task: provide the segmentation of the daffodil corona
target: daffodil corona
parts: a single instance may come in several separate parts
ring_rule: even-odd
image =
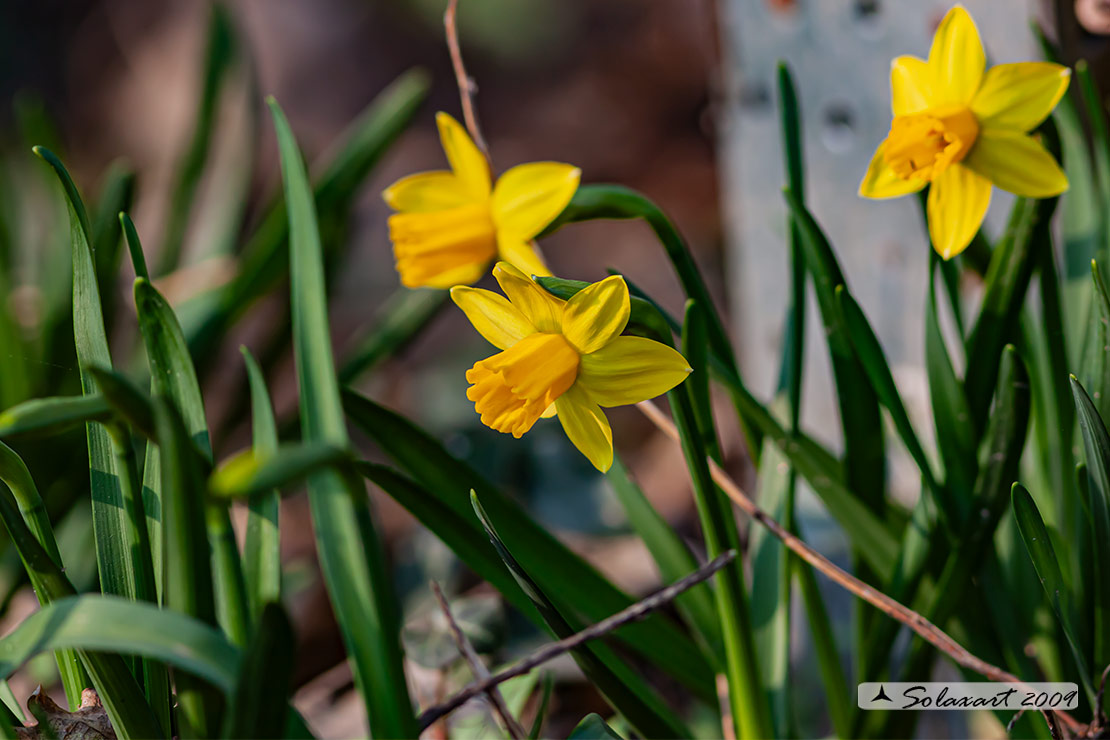
[[[455,118],[440,112],[436,117],[441,143],[452,170],[417,173],[399,180],[383,192],[384,201],[397,212],[388,221],[397,269],[404,286],[445,288],[477,282],[495,258],[503,259],[530,274],[550,275],[531,240],[562,212],[577,190],[581,170],[570,165],[553,162],[528,163],[508,169],[492,186],[488,161]]]
[[[616,275],[586,287],[565,302],[551,295],[510,263],[498,262],[493,273],[508,299],[490,291],[463,286],[453,288],[450,295],[481,335],[502,351],[475,364],[466,374],[470,387],[467,394],[485,425],[519,439],[543,416],[557,415],[571,442],[603,473],[613,460],[612,431],[601,408],[632,404],[663,394],[683,381],[691,369],[682,354],[661,343],[641,337],[621,336],[630,316],[629,290],[622,277]]]
[[[985,70],[985,55],[976,26],[964,7],[952,7],[937,29],[927,61],[911,56],[899,57],[892,62],[891,81],[893,118],[890,133],[875,153],[858,192],[868,198],[891,198],[913,193],[929,185],[927,212],[931,242],[945,260],[963,251],[979,229],[989,204],[992,184],[1020,196],[1038,198],[1056,195],[1067,189],[1067,178],[1050,153],[1028,133],[1049,115],[1067,89],[1071,70],[1056,64],[1041,62],[1006,63]]]

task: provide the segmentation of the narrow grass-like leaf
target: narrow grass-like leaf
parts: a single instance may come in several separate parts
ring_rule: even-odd
[[[554,680],[551,673],[544,671],[542,680],[541,697],[536,709],[535,716],[529,731],[528,736],[529,740],[538,740],[541,736],[548,708],[553,691],[554,684]]]
[[[166,571],[163,592],[166,607],[213,626],[217,625],[212,568],[209,558],[209,540],[205,521],[204,484],[208,463],[195,445],[173,403],[158,395],[154,400],[155,420],[159,439],[162,504]],[[216,737],[223,708],[221,698],[207,683],[189,675],[177,675],[175,679],[178,708],[177,716],[183,737]]]
[[[1070,598],[1071,590],[1064,578],[1047,530],[1035,503],[1027,490],[1018,483],[1014,483],[1012,491],[1012,506],[1018,528],[1045,592],[1069,644],[1080,673],[1080,680],[1092,705],[1096,705],[1092,679],[1078,635],[1073,607]]]
[[[61,570],[63,563],[47,511],[29,471],[21,456],[0,441],[0,479],[10,490],[28,528],[46,553]],[[81,693],[89,681],[79,657],[74,650],[60,650],[55,655],[67,700],[72,709],[81,704]],[[49,603],[49,595],[39,594],[40,604]]]
[[[126,242],[136,277],[149,280],[150,276],[142,245],[133,221],[127,213],[121,211],[118,215],[122,233]]]
[[[241,661],[240,652],[217,630],[197,620],[175,611],[109,596],[83,595],[56,600],[28,617],[0,641],[0,677],[6,678],[35,655],[46,650],[73,649],[101,654],[120,653],[147,656],[202,678],[229,694],[234,690]],[[106,705],[124,697],[101,695]],[[158,733],[146,735],[140,734],[131,737],[157,737]],[[114,724],[118,733],[121,725]]]
[[[837,391],[845,449],[844,458],[846,486],[872,510],[881,516],[884,509],[885,450],[878,400],[852,347],[845,322],[836,298],[836,288],[846,283],[831,246],[815,220],[795,194],[787,190],[785,196],[801,235],[801,242],[810,272],[813,277],[818,304],[824,325]]]
[[[739,537],[731,505],[712,481],[708,459],[712,449],[717,449],[715,429],[711,415],[701,419],[698,414],[699,396],[696,381],[699,375],[707,385],[707,321],[705,313],[696,302],[687,303],[686,320],[683,330],[683,352],[693,370],[689,379],[668,394],[693,487],[708,556],[713,559],[729,549],[740,550]],[[716,574],[716,599],[725,653],[730,703],[737,738],[763,738],[773,734],[767,699],[761,679],[742,564],[734,563]],[[702,414],[708,414],[708,391],[705,385]]]
[[[840,284],[835,291],[843,317],[847,335],[866,374],[880,402],[890,414],[895,428],[922,475],[928,492],[936,501],[942,517],[954,516],[954,504],[947,489],[939,485],[911,422],[878,339],[862,310],[844,286]]]
[[[331,218],[344,211],[355,199],[358,188],[373,167],[408,125],[426,96],[429,86],[428,75],[415,68],[403,74],[382,91],[351,126],[338,152],[315,181],[313,194],[318,212],[324,218]],[[233,280],[208,301],[195,319],[190,322],[186,332],[192,354],[202,366],[213,354],[228,328],[287,274],[289,262],[285,248],[289,230],[285,205],[279,202],[270,207],[258,228],[243,248],[240,261],[241,268]]]
[[[254,496],[249,504],[244,551],[243,565],[252,615],[256,622],[260,619],[263,607],[269,602],[281,602],[282,581],[279,520],[280,514],[280,492],[274,490]],[[251,394],[253,434],[253,451],[257,457],[273,456],[278,451],[278,435],[273,409],[263,373],[246,346],[240,348],[247,369]]]
[[[690,737],[690,733],[670,708],[644,683],[642,678],[601,642],[596,641],[571,652],[572,656],[590,680],[614,707],[646,738]],[[526,569],[519,563],[498,535],[502,527],[497,527],[482,507],[476,494],[471,490],[472,505],[498,555],[522,589],[532,600],[551,632],[559,639],[569,637],[581,628],[569,621],[572,617],[562,613],[552,602]]]
[[[1110,563],[1110,438],[1104,422],[1087,393],[1074,376],[1070,376],[1071,387],[1083,440],[1089,482],[1086,512],[1090,520],[1094,563]],[[1093,610],[1094,666],[1110,665],[1110,569],[1096,566],[1092,572],[1094,583],[1085,585],[1093,592]]]
[[[335,466],[349,459],[349,451],[325,442],[322,443],[288,443],[271,452],[258,453],[252,448],[233,456],[222,463],[213,473],[209,480],[208,489],[211,494],[220,498],[251,498],[300,481],[325,468]]]
[[[105,421],[113,417],[113,409],[106,399],[98,395],[52,397],[29,400],[0,412],[0,438],[24,437],[52,437],[83,424]]]
[[[282,708],[287,705],[295,661],[296,640],[288,616],[280,603],[269,603],[263,608],[257,628],[243,656],[233,702],[234,711],[228,712],[222,737],[264,740],[283,736],[286,718]]]
[[[362,481],[334,470],[323,470],[309,478],[309,500],[323,574],[366,707],[372,734],[377,737],[400,737],[415,734],[415,718],[407,690],[400,641],[400,618],[381,543],[373,522]],[[329,333],[322,253],[314,200],[303,162],[289,124],[276,102],[268,100],[276,128],[289,221],[291,292],[294,349],[301,403],[301,424],[305,442],[328,442],[345,448],[349,445],[336,376]]]
[[[433,289],[415,289],[400,288],[386,302],[378,312],[375,322],[364,336],[357,340],[353,348],[348,351],[339,371],[340,384],[348,384],[367,372],[381,361],[398,353],[436,316],[447,300],[448,291]]]
[[[941,331],[938,315],[935,278],[938,259],[933,257],[925,317],[925,363],[932,405],[938,450],[945,467],[945,484],[958,499],[966,499],[972,490],[976,473],[976,437],[970,425],[970,412],[961,382],[956,375]]]
[[[697,560],[676,532],[658,512],[626,470],[618,454],[614,454],[613,464],[606,475],[632,527],[647,548],[658,568],[664,583],[672,583],[698,568]],[[697,585],[679,596],[674,604],[709,648],[709,655],[723,654],[723,647],[713,594],[707,585]]]
[[[235,33],[228,10],[219,1],[211,4],[200,100],[190,142],[179,164],[175,184],[170,197],[170,205],[160,252],[157,275],[164,275],[177,267],[195,195],[205,168],[217,112],[220,93],[237,54]]]
[[[150,367],[153,392],[172,400],[193,442],[211,462],[211,447],[203,402],[195,370],[176,316],[166,300],[146,278],[138,277],[134,285],[135,305]],[[210,503],[206,510],[208,537],[212,548],[213,574],[216,580],[216,601],[220,624],[236,644],[245,645],[249,631],[249,613],[240,557],[227,506],[221,503]],[[167,524],[164,520],[159,528],[164,534]]]
[[[501,523],[500,535],[523,566],[565,613],[578,615],[586,622],[596,622],[632,604],[633,600],[547,531],[471,467],[451,456],[440,443],[408,420],[349,390],[343,396],[348,418],[366,434],[403,469],[417,480],[460,520],[473,522],[466,493],[470,488],[477,491],[487,511]],[[716,698],[712,669],[696,644],[663,615],[653,614],[643,621],[623,627],[613,635],[692,689],[703,700],[712,703]]]
[[[136,576],[132,568],[132,554],[137,546],[133,535],[113,459],[112,444],[106,429],[99,425],[89,423],[86,428],[90,473],[90,482],[98,567],[102,592],[136,598],[137,594]],[[94,262],[90,246],[90,229],[87,215],[76,187],[61,161],[47,149],[37,147],[33,150],[52,167],[62,184],[70,220],[73,270],[73,325],[77,358],[82,368],[92,365],[111,367],[111,360],[102,312]],[[84,395],[92,395],[96,390],[94,378],[83,369],[80,376]]]

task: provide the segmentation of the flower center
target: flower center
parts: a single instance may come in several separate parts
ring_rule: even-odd
[[[480,414],[482,423],[500,432],[509,433],[518,438],[528,431],[552,403],[572,386],[577,376],[580,355],[561,334],[538,333],[526,337],[500,353],[477,363],[467,372],[466,377],[471,386],[467,392],[467,398],[474,402],[476,411]]]
[[[398,213],[390,216],[388,223],[398,271],[404,284],[409,287],[429,285],[433,287],[450,287],[457,283],[446,279],[461,269],[491,261],[497,254],[495,228],[491,218],[488,202],[479,202],[444,210],[431,212]],[[447,284],[438,285],[445,280]]]
[[[932,180],[951,164],[961,161],[966,156],[977,136],[979,128],[974,114],[965,106],[944,106],[914,114],[896,116],[892,123],[890,132],[884,143],[884,157],[887,163],[900,178]]]

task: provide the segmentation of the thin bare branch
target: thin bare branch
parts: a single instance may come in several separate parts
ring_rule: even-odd
[[[430,585],[436,600],[447,621],[449,629],[458,649],[468,664],[475,679],[481,681],[489,678],[490,674],[451,612],[449,604],[437,582],[432,581]],[[527,734],[511,713],[497,685],[491,685],[484,693],[504,726],[514,740],[523,740]]]
[[[994,681],[1025,685],[1022,680],[1008,672],[975,656],[925,617],[841,569],[787,530],[754,503],[737,483],[718,465],[710,458],[709,463],[713,479],[741,510],[765,527],[801,558],[839,585],[907,626],[958,664]],[[677,429],[668,417],[651,400],[637,404],[639,409],[662,431],[675,442],[680,441]],[[1077,731],[1084,726],[1066,713],[1057,712],[1069,729]],[[1047,719],[1053,712],[1045,712]]]
[[[477,89],[476,83],[467,73],[462,58],[461,49],[459,44],[456,19],[458,0],[449,0],[444,16],[446,39],[459,91],[465,126],[475,144],[489,161],[490,157],[488,148],[479,128],[474,106],[473,97]]]
[[[528,672],[538,666],[567,652],[574,650],[627,624],[644,619],[649,614],[672,601],[683,592],[709,578],[736,558],[738,553],[734,550],[729,550],[687,576],[617,613],[560,641],[548,644],[512,666],[470,685],[449,699],[424,711],[419,718],[421,731],[445,715],[456,709],[470,699],[505,681]]]

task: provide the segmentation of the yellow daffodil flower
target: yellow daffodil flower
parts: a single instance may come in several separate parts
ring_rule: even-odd
[[[858,193],[867,198],[891,198],[913,193],[931,184],[927,202],[928,230],[935,249],[945,260],[963,251],[979,229],[989,204],[992,184],[1020,196],[1042,199],[1067,190],[1067,178],[1051,154],[1028,133],[1050,114],[1067,89],[1071,70],[1056,64],[1040,62],[1001,64],[985,70],[985,55],[975,23],[963,7],[955,6],[946,14],[935,34],[927,61],[911,56],[900,56],[892,62],[891,77],[893,120],[888,138],[876,150]]]
[[[601,408],[632,404],[661,395],[682,382],[692,369],[680,353],[661,343],[641,337],[621,336],[630,316],[629,291],[622,276],[613,276],[585,288],[566,301],[557,299],[509,263],[500,261],[492,272],[509,300],[494,292],[463,286],[452,288],[451,296],[480,334],[502,352],[477,362],[465,375],[470,385],[467,394],[485,425],[520,439],[541,417],[556,414],[571,442],[603,473],[611,466],[613,457],[612,431]]]
[[[530,274],[551,275],[531,240],[562,212],[577,190],[581,171],[574,166],[553,162],[528,163],[508,169],[492,187],[489,163],[461,125],[445,112],[436,114],[440,140],[452,170],[417,173],[397,181],[383,192],[384,201],[397,213],[388,218],[397,269],[405,286],[443,288],[476,283],[496,257],[506,261]]]

